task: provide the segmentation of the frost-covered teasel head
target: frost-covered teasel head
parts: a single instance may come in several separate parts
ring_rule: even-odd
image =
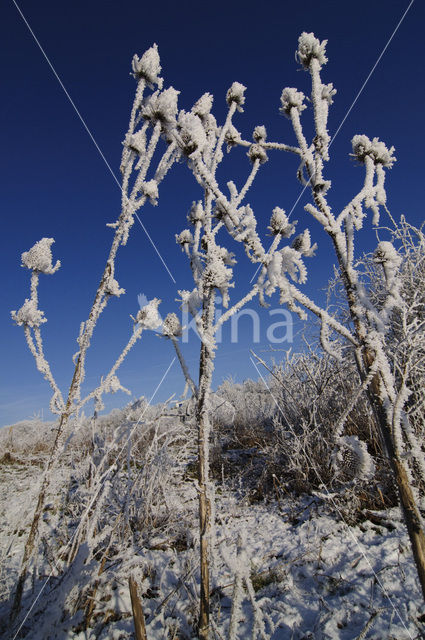
[[[152,88],[155,83],[161,90],[163,84],[163,80],[159,75],[161,71],[160,60],[157,45],[155,44],[145,52],[140,59],[136,54],[133,56],[132,63],[133,74],[136,79],[144,78],[149,86]]]
[[[31,270],[46,274],[53,274],[59,269],[61,264],[58,259],[54,267],[51,249],[51,245],[55,242],[53,238],[43,238],[35,244],[29,251],[22,253],[21,258],[22,262],[22,266],[26,267]]]
[[[184,229],[180,234],[176,234],[175,236],[177,244],[181,245],[181,246],[183,250],[187,250],[188,246],[189,246],[193,244],[193,238],[192,234],[189,229]]]
[[[226,100],[229,106],[233,103],[236,103],[239,112],[243,112],[242,106],[245,102],[244,91],[245,93],[246,87],[238,82],[234,82],[229,89],[226,96]]]
[[[109,277],[108,281],[107,281],[105,289],[105,293],[111,296],[115,296],[118,297],[123,294],[125,294],[125,289],[119,287],[119,285],[116,279],[112,277]]]
[[[161,302],[160,299],[155,298],[147,303],[148,304],[141,308],[137,314],[136,318],[136,322],[141,325],[145,329],[149,329],[153,330],[159,327],[162,323],[161,318],[158,311],[158,307]]]
[[[197,101],[192,108],[191,112],[201,118],[205,118],[208,114],[209,116],[213,103],[213,96],[209,93],[205,93]]]
[[[289,118],[291,117],[291,109],[296,108],[299,113],[306,108],[304,101],[305,97],[303,92],[299,91],[295,88],[288,87],[283,89],[280,100],[281,100],[281,105],[280,112],[284,115]]]
[[[44,315],[44,312],[38,309],[36,300],[32,299],[26,299],[22,307],[17,311],[15,310],[11,311],[11,316],[14,321],[18,325],[22,326],[37,327],[41,324],[47,322],[47,320]]]
[[[338,91],[334,88],[332,83],[330,83],[326,85],[322,85],[322,99],[327,101],[329,105],[333,104],[333,97],[337,92]]]
[[[326,48],[327,40],[323,40],[322,42],[312,33],[303,32],[298,39],[298,48],[296,54],[298,60],[307,70],[313,58],[318,60],[320,66],[326,64],[328,60],[326,56]]]
[[[284,210],[279,207],[275,207],[273,210],[268,229],[272,235],[280,235],[286,238],[289,238],[295,232],[295,228],[297,221],[290,223],[286,215]]]
[[[197,151],[202,152],[207,143],[207,137],[201,120],[199,116],[192,113],[188,113],[181,111],[178,118],[178,125],[180,137],[180,145],[184,154],[188,156]]]
[[[202,222],[204,219],[204,210],[202,206],[202,201],[194,201],[187,217],[188,221],[195,226],[197,222]]]
[[[259,144],[254,144],[250,146],[247,155],[253,164],[255,160],[259,160],[260,164],[265,163],[268,159],[267,154],[263,147]]]
[[[311,240],[310,231],[306,228],[303,233],[297,236],[294,240],[292,244],[292,248],[307,257],[311,257],[315,255],[315,251],[317,248],[317,243],[311,246]]]
[[[379,164],[390,169],[396,160],[395,156],[393,154],[395,149],[392,147],[388,148],[385,144],[376,137],[371,140],[365,135],[355,135],[352,140],[353,155],[359,162],[364,163],[366,156],[370,156],[373,160],[375,164]]]
[[[144,153],[146,146],[146,137],[143,131],[139,131],[134,134],[129,135],[127,134],[124,144],[126,144],[128,148],[135,152],[135,153],[140,154]]]
[[[241,137],[239,132],[237,130],[233,125],[230,125],[227,130],[225,134],[225,141],[227,145],[227,149],[229,152],[231,148],[235,146],[241,141]]]
[[[152,180],[142,183],[141,188],[142,192],[150,202],[152,205],[157,206],[157,200],[159,196],[158,191],[158,184],[153,178]]]
[[[156,92],[147,98],[142,105],[142,115],[144,119],[155,122],[156,120],[166,124],[170,124],[174,122],[176,118],[178,110],[178,96],[180,92],[171,87],[161,92]]]
[[[398,267],[401,262],[401,257],[391,242],[387,241],[380,241],[374,253],[374,262],[383,264],[388,263]]]
[[[258,143],[263,142],[265,142],[267,137],[267,133],[266,129],[264,125],[260,125],[262,126],[256,126],[253,133],[253,140]]]
[[[182,334],[182,327],[178,317],[175,313],[169,313],[166,317],[163,323],[163,335],[170,337],[180,337]]]

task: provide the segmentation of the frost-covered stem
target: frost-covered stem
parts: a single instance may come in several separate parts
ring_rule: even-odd
[[[141,336],[143,331],[143,326],[139,323],[135,328],[130,338],[117,360],[103,380],[100,386],[95,389],[82,400],[78,404],[78,410],[80,411],[83,406],[92,399],[98,397],[103,388],[107,387],[107,383],[112,379],[134,345]]]
[[[194,397],[196,397],[198,392],[197,388],[193,380],[190,375],[187,365],[182,353],[176,337],[174,336],[169,336],[172,342],[175,350],[187,384],[191,391]]]
[[[300,148],[296,147],[283,143],[262,141],[262,146],[264,149],[284,151],[293,153],[300,156]],[[252,146],[252,142],[243,139],[235,140],[235,144],[239,146],[248,147]]]
[[[49,383],[54,393],[51,402],[51,407],[52,413],[58,413],[63,410],[65,405],[62,394],[51,371],[50,366],[44,354],[43,346],[40,328],[39,326],[34,326],[34,331],[40,362],[41,360],[40,366],[38,363],[38,359],[36,359],[38,369]],[[56,404],[56,411],[53,410]]]
[[[259,290],[258,284],[255,284],[249,293],[248,293],[223,314],[221,315],[213,327],[214,334],[216,333],[222,324],[227,321],[230,317],[236,313],[251,300],[256,296]]]
[[[166,151],[160,161],[156,170],[154,178],[158,183],[163,179],[173,164],[175,159],[173,158],[173,154],[175,154],[177,149],[177,145],[175,141],[172,141],[169,145]]]
[[[36,306],[38,306],[38,292],[39,276],[39,272],[36,270],[32,270],[31,274],[30,289],[31,296],[31,300],[35,302]]]
[[[237,107],[237,103],[234,101],[232,101],[229,107],[225,123],[221,129],[214,153],[211,165],[211,171],[214,175],[217,167],[218,161],[225,138],[225,136],[231,123],[232,119]]]
[[[148,148],[142,162],[139,173],[133,187],[130,197],[130,202],[134,201],[137,194],[140,189],[141,185],[145,178],[151,162],[153,155],[155,151],[160,138],[162,125],[160,121],[156,121],[151,138],[149,142]]]
[[[200,545],[200,569],[201,573],[200,596],[200,610],[198,632],[200,640],[209,640],[210,593],[209,586],[210,582],[209,573],[211,514],[211,498],[209,488],[209,454],[210,420],[209,416],[211,387],[214,357],[214,340],[212,330],[215,312],[215,292],[213,287],[204,293],[202,320],[203,333],[210,340],[204,340],[201,346],[197,409],[196,414],[198,430],[198,485],[199,507]]]
[[[244,594],[243,589],[244,575],[246,568],[242,565],[246,559],[243,553],[243,544],[241,535],[239,535],[237,543],[235,570],[236,570],[232,597],[232,603],[228,636],[228,640],[237,640],[237,631],[241,614],[241,606]]]
[[[267,142],[266,141],[261,144],[265,148],[263,149],[277,150],[294,153],[294,154],[299,155],[300,155],[300,150],[299,148],[284,144],[285,143]]]
[[[295,107],[291,107],[290,114],[291,120],[295,134],[296,135],[300,150],[300,154],[304,162],[307,169],[309,179],[312,180],[314,175],[313,160],[313,155],[307,144],[306,140],[303,133],[301,124],[299,110]]]
[[[368,398],[374,414],[378,430],[381,435],[399,492],[400,502],[409,536],[421,586],[423,596],[425,600],[425,534],[422,528],[421,518],[405,466],[396,448],[392,419],[392,411],[388,411],[386,406],[390,401],[386,387],[388,382],[385,378],[385,372],[379,370],[373,377],[367,389]],[[335,250],[338,259],[350,312],[354,325],[356,335],[360,344],[361,360],[357,362],[361,379],[365,381],[373,369],[376,355],[368,344],[366,327],[359,317],[359,308],[361,301],[358,290],[357,280],[353,276],[350,270],[346,268],[344,257],[338,250],[338,246],[333,237]],[[384,352],[379,354],[384,361],[380,364],[389,370],[390,364]]]
[[[375,166],[372,159],[367,156],[365,159],[365,174],[364,185],[357,195],[346,205],[340,214],[337,219],[337,225],[341,225],[344,221],[347,215],[354,209],[359,206],[366,196],[374,190],[373,183],[373,178],[375,174]]]
[[[316,304],[304,294],[299,291],[294,285],[290,284],[289,287],[293,298],[317,316],[321,321],[326,323],[355,346],[358,345],[357,340],[345,326],[341,324],[331,316],[323,309]]]
[[[40,329],[38,326],[34,327],[34,334],[36,342],[35,345],[31,333],[31,329],[27,324],[24,328],[25,337],[29,348],[35,360],[37,368],[49,383],[53,391],[53,395],[51,403],[53,409],[53,403],[57,404],[57,406],[63,409],[64,405],[62,394],[55,380],[50,368],[49,364],[44,355]],[[58,409],[56,409],[56,413],[59,413]]]
[[[236,207],[240,205],[253,182],[260,166],[260,161],[257,157],[254,161],[250,174],[247,179],[234,204]]]

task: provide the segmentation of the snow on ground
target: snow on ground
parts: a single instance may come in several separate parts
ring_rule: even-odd
[[[228,638],[236,571],[248,577],[255,598],[253,603],[246,588],[241,592],[242,602],[237,621],[236,638],[268,638],[272,640],[331,639],[350,640],[363,638],[379,640],[424,638],[425,611],[407,536],[398,509],[380,512],[376,523],[368,521],[349,528],[322,496],[289,497],[279,502],[250,504],[234,494],[226,491],[217,496],[215,543],[212,584],[213,638]],[[91,625],[87,630],[82,629],[83,611],[75,606],[73,616],[63,614],[72,604],[77,605],[81,589],[98,569],[94,560],[86,565],[84,544],[71,568],[62,580],[52,576],[18,635],[31,640],[66,639],[85,640],[134,638],[128,583],[130,573],[137,578],[147,624],[148,640],[183,639],[194,638],[193,624],[197,614],[198,552],[196,545],[196,521],[186,530],[186,544],[177,545],[161,532],[147,539],[140,535],[138,547],[130,546],[111,557],[99,579]],[[3,458],[0,465],[1,585],[4,602],[0,609],[0,618],[6,619],[8,603],[7,595],[14,582],[41,475],[40,466]],[[26,595],[19,624],[45,583],[45,577],[40,577]],[[190,481],[180,487],[196,516],[196,491]],[[236,559],[237,544],[241,534],[244,540],[243,553]],[[4,638],[13,638],[17,629],[5,631]],[[176,521],[176,530],[182,525]]]

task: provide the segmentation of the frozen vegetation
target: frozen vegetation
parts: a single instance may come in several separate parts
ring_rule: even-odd
[[[79,329],[72,382],[66,393],[57,386],[53,365],[45,357],[42,335],[46,318],[39,306],[39,280],[61,268],[52,253],[53,238],[43,238],[22,254],[22,265],[30,271],[30,296],[11,317],[22,328],[37,367],[52,388],[51,410],[58,418],[53,424],[23,422],[0,433],[0,473],[2,477],[2,632],[5,638],[85,638],[190,639],[423,638],[425,617],[424,452],[424,326],[425,240],[421,229],[415,229],[403,218],[396,224],[386,206],[385,178],[396,160],[393,148],[361,134],[352,138],[352,155],[365,171],[360,191],[338,212],[332,206],[331,181],[325,176],[331,143],[327,116],[337,90],[322,81],[327,45],[310,33],[300,34],[296,59],[310,78],[310,97],[292,86],[282,89],[280,108],[295,144],[268,140],[265,126],[256,126],[248,141],[233,122],[243,111],[246,87],[235,81],[226,93],[227,116],[220,126],[212,112],[213,97],[206,92],[188,112],[178,108],[178,90],[164,87],[156,44],[132,62],[136,91],[122,153],[122,210],[117,220],[109,225],[114,236],[92,307]],[[164,181],[176,160],[184,162],[205,196],[191,205],[186,224],[175,240],[187,257],[193,278],[193,289],[178,291],[180,304],[193,316],[201,339],[198,380],[191,378],[181,347],[182,328],[175,312],[165,318],[161,330],[180,362],[186,389],[182,401],[152,406],[143,398],[104,416],[104,395],[124,390],[118,377],[120,365],[145,332],[161,326],[159,297],[145,303],[135,315],[126,347],[91,392],[83,396],[87,354],[95,335],[96,324],[111,299],[126,294],[115,278],[117,255],[126,244],[136,216],[147,200],[156,205]],[[213,393],[212,380],[219,328],[248,303],[268,305],[273,296],[304,320],[316,319],[317,339],[307,341],[305,351],[270,365],[253,353],[260,380],[237,385],[227,382]],[[280,205],[285,195],[279,193],[267,228],[262,228],[247,197],[263,164],[279,152],[293,155],[297,178],[312,197],[305,209],[321,242],[331,245],[337,266],[326,309],[307,296],[303,288],[317,248],[310,229],[291,220]],[[235,256],[229,248],[239,245],[257,271],[240,299],[235,294]],[[246,156],[246,178],[221,184],[226,149]],[[355,250],[357,232],[369,224],[380,234],[375,251],[364,257]],[[314,137],[308,140],[303,119],[312,115]],[[385,209],[392,228],[379,227],[381,210]],[[227,311],[217,315],[217,293]]]

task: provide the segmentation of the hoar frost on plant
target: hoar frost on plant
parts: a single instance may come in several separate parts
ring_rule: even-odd
[[[359,162],[364,163],[367,156],[370,156],[373,160],[375,164],[380,164],[385,167],[391,168],[396,160],[393,154],[395,150],[393,146],[389,148],[381,141],[376,137],[371,140],[365,135],[355,135],[352,140],[353,155]]]
[[[280,110],[287,118],[291,118],[291,109],[296,108],[299,113],[306,108],[304,101],[305,97],[303,93],[294,88],[288,88],[283,89],[280,100],[281,100],[281,106]]]
[[[22,326],[37,327],[41,324],[47,322],[47,320],[44,315],[44,312],[38,309],[36,300],[30,299],[26,299],[22,307],[18,311],[14,310],[10,312],[13,320],[15,321],[17,325]]]
[[[238,111],[243,112],[242,106],[245,102],[245,98],[244,93],[247,87],[238,82],[234,82],[229,89],[226,96],[226,100],[229,106],[234,102],[237,106]]]
[[[181,147],[184,154],[191,155],[196,151],[201,152],[205,147],[207,143],[207,137],[203,125],[199,116],[193,113],[187,113],[183,111],[179,113],[178,122],[178,126],[181,142]]]
[[[163,80],[159,75],[161,73],[160,58],[158,52],[157,44],[155,43],[152,47],[145,52],[140,59],[136,54],[133,56],[132,67],[135,77],[144,78],[151,89],[155,83],[162,90]]]
[[[316,58],[320,66],[326,64],[328,60],[326,56],[326,50],[327,40],[323,40],[322,42],[312,33],[303,32],[300,36],[298,41],[297,58],[304,68],[308,70],[312,58]]]
[[[172,336],[176,337],[180,337],[182,334],[182,329],[181,324],[178,317],[175,313],[169,313],[164,320],[163,325],[163,334],[170,337]]]
[[[297,221],[291,223],[286,215],[284,210],[279,207],[274,207],[272,215],[270,221],[270,225],[268,228],[272,235],[281,235],[286,238],[290,237],[294,234]]]
[[[145,120],[160,121],[166,125],[170,125],[175,121],[178,111],[178,96],[180,92],[175,90],[173,86],[161,92],[156,92],[146,99],[142,107],[142,114]]]
[[[61,264],[58,259],[54,267],[51,249],[51,245],[56,241],[52,238],[43,238],[35,244],[29,251],[22,253],[21,260],[22,258],[22,266],[26,267],[31,270],[40,272],[46,274],[53,274],[60,268]]]
[[[136,317],[136,322],[140,325],[145,329],[149,329],[153,330],[157,328],[161,325],[162,321],[158,311],[159,304],[161,303],[161,300],[157,298],[154,298],[146,305],[139,310]]]
[[[152,179],[152,180],[142,183],[141,190],[145,196],[149,199],[150,203],[156,206],[159,197],[158,190],[158,185],[156,181]]]

